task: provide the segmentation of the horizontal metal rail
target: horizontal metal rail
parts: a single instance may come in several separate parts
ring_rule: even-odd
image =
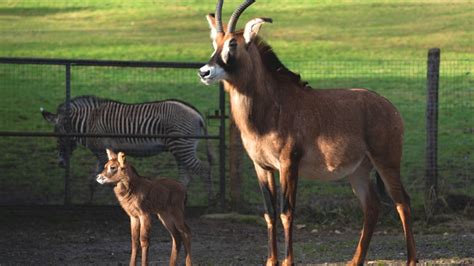
[[[99,138],[159,138],[178,139],[182,138],[203,139],[218,139],[221,137],[218,135],[209,135],[205,136],[201,135],[175,135],[153,134],[103,134],[81,133],[65,133],[43,132],[30,132],[0,131],[0,136],[11,137],[70,137]]]
[[[194,69],[199,68],[206,63],[192,62],[163,62],[141,61],[129,61],[107,60],[98,60],[76,59],[59,59],[37,58],[29,58],[7,57],[0,57],[0,64],[28,64],[51,65],[68,65],[66,64],[77,66],[105,66],[128,67],[158,68],[175,68]]]

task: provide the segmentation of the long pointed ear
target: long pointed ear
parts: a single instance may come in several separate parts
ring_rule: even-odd
[[[53,113],[51,113],[47,111],[43,108],[41,107],[40,109],[41,113],[45,120],[49,122],[49,123],[56,124],[58,123],[58,115]]]
[[[118,161],[120,165],[120,167],[122,167],[123,168],[125,164],[126,160],[126,157],[124,153],[123,152],[119,152],[118,155]]]
[[[210,29],[211,29],[210,36],[213,41],[216,39],[217,35],[216,23],[215,14],[211,13],[206,16],[206,20],[207,19]]]
[[[268,23],[272,23],[272,19],[270,18],[256,18],[251,20],[246,24],[243,35],[245,40],[245,43],[248,44],[256,37],[259,31],[262,24],[268,22]]]
[[[117,154],[112,151],[113,150],[107,149],[106,148],[107,157],[108,155],[108,160],[118,159],[117,158]]]

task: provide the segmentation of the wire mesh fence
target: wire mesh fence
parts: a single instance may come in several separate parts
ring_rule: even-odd
[[[87,203],[100,204],[109,204],[115,201],[110,189],[97,187],[95,181],[97,158],[87,149],[81,145],[74,151],[71,160],[70,178],[65,178],[64,170],[57,165],[58,157],[58,149],[55,138],[23,137],[8,136],[0,138],[2,154],[0,180],[0,204],[58,204],[64,202],[66,187],[70,187],[70,203],[75,204]],[[155,67],[145,64],[138,64],[133,66],[108,64],[96,65],[73,64],[70,69],[70,98],[85,95],[91,95],[128,103],[138,103],[174,99],[189,103],[202,113],[208,125],[208,135],[214,137],[208,140],[213,146],[217,164],[219,143],[215,136],[219,134],[219,121],[207,119],[208,115],[219,113],[219,89],[215,86],[210,88],[200,84],[196,75],[196,70],[184,64],[178,64],[173,68]],[[53,132],[54,126],[43,119],[39,108],[56,113],[58,106],[65,102],[66,69],[64,64],[23,64],[0,64],[1,86],[0,115],[2,119],[0,131],[31,133],[40,132]],[[151,177],[166,177],[178,179],[176,160],[169,152],[163,152],[156,156],[131,159],[141,175]],[[208,204],[203,181],[196,176],[189,186],[190,201],[197,205]],[[214,193],[219,186],[219,167],[215,162],[212,170]],[[206,148],[201,143],[205,141],[200,139],[198,149],[198,158],[206,162]],[[95,194],[91,202],[92,190]]]
[[[426,131],[425,126],[426,98],[426,61],[390,61],[320,61],[316,62],[300,61],[287,62],[287,67],[298,73],[315,89],[359,87],[373,90],[387,98],[400,110],[405,122],[404,151],[402,170],[404,183],[415,202],[423,197]],[[136,103],[171,98],[182,100],[192,104],[204,114],[213,114],[218,108],[218,89],[199,84],[195,69],[169,68],[148,68],[113,66],[73,66],[71,72],[71,97],[83,95],[94,95],[130,103]],[[439,162],[440,190],[471,194],[474,190],[472,179],[474,164],[472,153],[474,149],[474,105],[473,60],[441,61],[439,92]],[[55,138],[20,138],[11,137],[0,137],[0,170],[0,204],[36,203],[47,204],[63,203],[63,170],[56,165],[57,152]],[[64,102],[64,66],[51,65],[8,64],[0,64],[0,112],[1,120],[0,131],[12,131],[45,132],[52,131],[52,126],[42,119],[39,108],[55,111],[58,104]],[[74,153],[71,161],[72,203],[83,203],[88,201],[90,180],[94,170],[95,158],[87,149],[80,147]],[[330,196],[338,195],[344,197],[351,194],[350,186],[345,182],[328,183],[300,180],[298,200],[309,203]],[[137,168],[143,175],[152,176],[162,175],[177,178],[177,167],[171,155],[164,153],[150,158],[134,158]],[[248,204],[260,204],[261,198],[252,164],[245,155],[243,170],[242,198]],[[195,179],[190,187],[190,203],[198,205],[205,204],[205,191],[200,180]],[[101,188],[101,194],[93,204],[108,204],[113,200],[109,190]],[[210,134],[218,134],[218,121],[208,120]],[[218,187],[217,174],[218,170],[216,165],[213,169],[214,188]],[[204,149],[199,147],[201,159]],[[214,140],[214,148],[219,145]]]

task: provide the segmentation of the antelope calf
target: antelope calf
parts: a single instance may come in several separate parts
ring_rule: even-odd
[[[268,265],[278,265],[277,244],[276,240],[277,196],[275,172],[279,172],[281,205],[279,215],[284,228],[285,242],[283,265],[293,265],[292,230],[296,199],[297,183],[300,176],[313,179],[336,180],[346,177],[352,186],[354,192],[360,201],[364,212],[364,223],[360,239],[350,264],[363,264],[379,213],[379,200],[369,179],[370,172],[374,169],[379,173],[386,189],[394,202],[403,226],[407,249],[407,264],[416,264],[416,252],[411,223],[410,199],[401,182],[400,171],[404,127],[400,113],[387,99],[366,89],[344,89],[316,90],[309,87],[298,75],[285,67],[270,46],[258,34],[262,24],[273,21],[268,18],[256,18],[248,21],[243,30],[236,30],[238,18],[255,0],[247,0],[234,11],[225,32],[221,17],[223,0],[218,0],[215,16],[210,14],[207,18],[211,31],[211,37],[214,50],[209,61],[198,73],[203,83],[207,84],[222,81],[225,89],[230,95],[231,113],[241,133],[243,144],[255,167],[261,191],[264,197],[265,209],[264,217],[267,223],[268,235]]]
[[[136,171],[133,166],[126,162],[125,154],[122,151],[117,154],[107,148],[108,162],[105,164],[104,169],[97,177],[97,181],[101,184],[113,184],[115,194],[121,206],[130,217],[132,250],[131,251],[130,265],[135,265],[138,247],[140,241],[141,249],[141,265],[147,265],[148,259],[149,237],[151,226],[151,215],[156,214],[165,227],[169,232],[172,238],[172,250],[169,265],[176,265],[181,242],[184,242],[186,265],[191,265],[191,232],[185,221],[184,208],[185,210],[186,192],[185,187],[177,181],[169,179],[151,180],[140,176]]]

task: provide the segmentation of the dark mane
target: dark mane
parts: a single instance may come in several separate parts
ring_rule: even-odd
[[[111,99],[104,98],[92,95],[81,95],[83,96],[78,96],[71,99],[71,106],[76,108],[83,107],[81,108],[88,107],[97,107],[103,103],[112,102],[127,105],[149,104],[158,103],[175,102],[180,103],[192,109],[200,116],[204,119],[204,117],[200,111],[194,106],[182,100],[175,99],[173,98],[155,101],[151,101],[136,103],[126,103],[119,101]],[[65,101],[58,106],[58,112],[64,112],[65,108]]]
[[[308,82],[301,80],[301,76],[291,71],[283,65],[283,64],[279,59],[273,50],[271,46],[266,43],[263,39],[257,36],[254,41],[259,52],[263,63],[269,72],[273,73],[277,77],[283,79],[289,80],[297,85],[302,88],[307,87]]]
[[[71,107],[77,107],[75,108],[82,106],[82,107],[87,106],[93,106],[95,107],[105,102],[109,101],[111,100],[109,100],[91,95],[81,95],[83,96],[78,96],[71,99]],[[66,105],[65,101],[58,106],[58,113],[64,111]]]

